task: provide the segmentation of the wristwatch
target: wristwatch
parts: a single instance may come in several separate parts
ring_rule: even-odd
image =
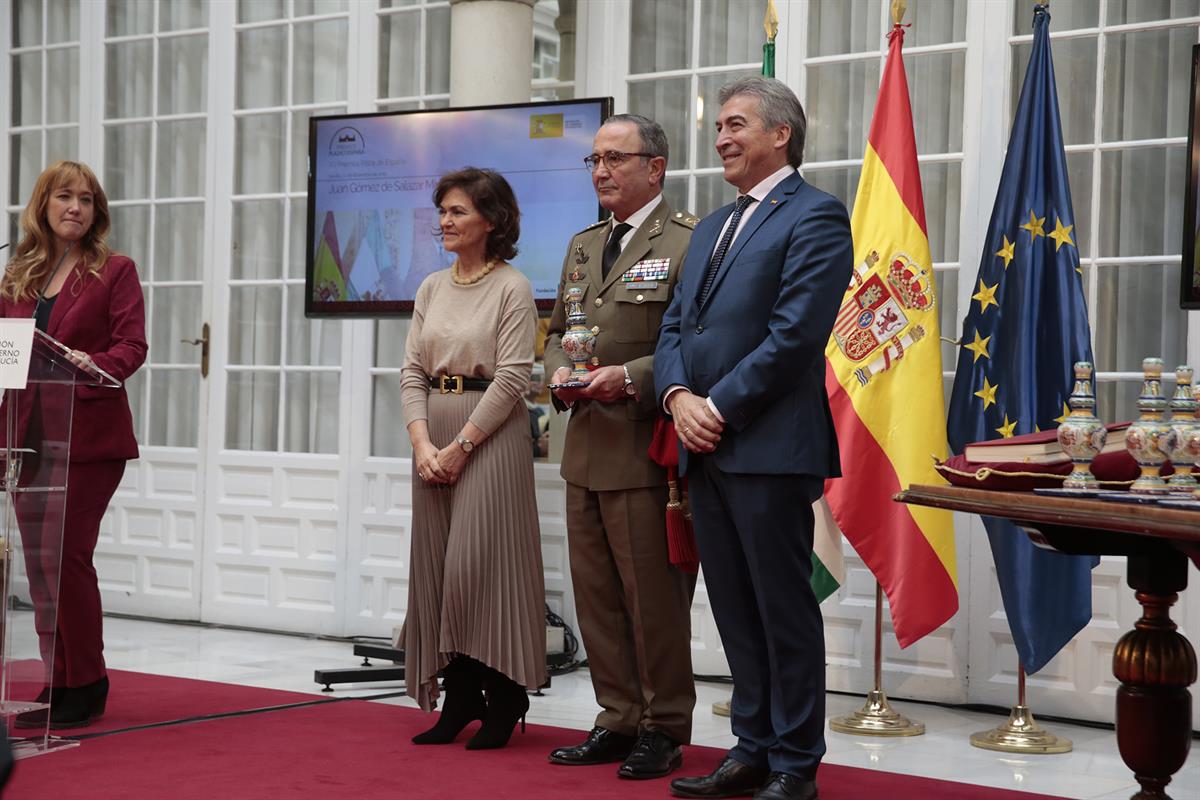
[[[457,444],[461,447],[464,452],[470,454],[474,447],[473,442],[462,435],[458,435],[455,440]]]
[[[631,397],[635,396],[637,392],[636,388],[629,372],[628,367],[623,365],[624,375],[624,383],[623,390],[625,394]]]

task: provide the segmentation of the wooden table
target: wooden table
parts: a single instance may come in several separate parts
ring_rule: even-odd
[[[950,486],[915,485],[895,496],[896,501],[1013,520],[1033,539],[1066,554],[1127,556],[1127,580],[1143,610],[1143,615],[1119,641],[1113,654],[1113,675],[1122,683],[1117,691],[1115,724],[1119,751],[1142,788],[1132,800],[1170,800],[1165,788],[1186,760],[1191,744],[1191,697],[1188,687],[1197,680],[1197,660],[1192,646],[1169,617],[1169,610],[1187,584],[1189,557],[1200,563],[1200,511],[1118,503],[1094,499],[1044,496],[1031,493],[994,491]]]

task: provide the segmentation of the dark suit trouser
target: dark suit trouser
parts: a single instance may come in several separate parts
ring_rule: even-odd
[[[690,648],[690,602],[696,579],[669,564],[665,527],[666,486],[614,491],[594,492],[567,482],[566,503],[570,560],[576,609],[597,702],[603,708],[595,724],[616,733],[635,736],[640,729],[660,731],[678,742],[689,742],[695,697]]]
[[[106,676],[103,651],[101,598],[93,559],[101,521],[126,469],[126,460],[69,464],[64,516],[61,493],[32,492],[20,495],[15,504],[42,659],[48,673],[47,679],[57,686],[82,687]],[[43,486],[51,481],[48,471],[60,476],[64,462],[28,456],[21,473],[32,469]]]
[[[823,481],[809,476],[728,474],[721,471],[711,458],[690,456],[688,473],[691,504],[706,588],[734,681],[731,715],[732,731],[739,741],[729,755],[745,764],[812,779],[824,753],[825,659],[822,616],[810,584],[814,521],[811,505],[822,493]]]

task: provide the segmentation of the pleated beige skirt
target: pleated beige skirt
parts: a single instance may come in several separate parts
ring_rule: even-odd
[[[435,674],[459,653],[480,661],[532,690],[545,683],[545,594],[528,415],[524,403],[517,403],[504,424],[472,453],[456,485],[428,485],[414,474],[410,569],[407,613],[402,633],[406,672],[406,692],[428,711],[439,694]],[[461,395],[430,393],[428,429],[433,444],[440,448],[453,441],[484,393],[468,392]]]

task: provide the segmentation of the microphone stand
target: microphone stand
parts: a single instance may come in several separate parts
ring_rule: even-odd
[[[34,307],[32,317],[36,319],[39,310],[41,305],[45,299],[45,293],[49,286],[60,269],[62,264],[72,248],[73,243],[69,243],[58,260],[53,270],[52,269],[37,296],[37,300]]]

